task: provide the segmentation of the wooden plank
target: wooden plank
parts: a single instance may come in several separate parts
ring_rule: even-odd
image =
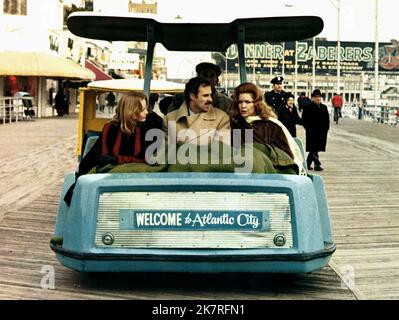
[[[368,298],[374,299],[399,298],[399,214],[399,206],[397,200],[399,196],[399,184],[397,183],[399,176],[399,168],[397,164],[399,153],[399,129],[358,121],[345,119],[340,125],[331,127],[327,152],[321,155],[321,159],[326,170],[320,173],[324,180],[328,198],[331,218],[337,250],[330,264],[337,273],[344,279],[343,271],[347,267],[352,267],[355,275],[355,284],[351,289],[359,299]]]
[[[154,299],[201,299],[208,298],[231,299],[322,299],[399,298],[398,276],[399,264],[399,217],[391,212],[399,212],[396,200],[399,195],[399,185],[389,183],[397,180],[399,173],[396,156],[398,139],[385,141],[382,134],[367,141],[367,135],[354,132],[351,126],[349,135],[345,128],[345,121],[337,127],[332,126],[327,152],[320,155],[326,170],[320,173],[325,181],[335,239],[338,248],[333,257],[332,266],[313,273],[297,276],[265,275],[236,275],[114,274],[95,277],[74,272],[61,266],[47,245],[54,228],[55,213],[59,202],[59,193],[65,172],[74,170],[76,162],[73,156],[75,128],[66,122],[56,122],[64,127],[61,135],[57,130],[56,138],[51,137],[55,124],[50,121],[34,128],[40,135],[21,142],[17,139],[18,132],[2,135],[17,143],[17,148],[11,147],[7,155],[1,155],[0,159],[7,164],[0,173],[0,187],[10,187],[0,201],[0,294],[0,298],[67,299]],[[52,265],[56,273],[56,290],[44,290],[40,289],[41,269],[43,265]],[[354,267],[356,284],[348,282],[346,286],[340,282],[346,277],[342,270],[348,265]],[[19,149],[28,150],[29,156],[23,159]],[[27,168],[22,175],[27,161],[37,169]],[[382,148],[374,143],[377,138],[383,141]],[[51,133],[40,133],[43,128]]]

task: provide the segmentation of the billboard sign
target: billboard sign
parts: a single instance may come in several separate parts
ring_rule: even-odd
[[[329,41],[316,39],[316,51],[313,47],[313,40],[296,41],[281,43],[270,43],[246,44],[245,48],[246,66],[251,72],[255,67],[256,73],[282,73],[284,62],[284,74],[295,73],[295,57],[297,56],[298,73],[312,73],[313,65],[313,55],[316,54],[316,74],[331,74],[333,75],[337,73],[337,43],[334,41]],[[341,60],[340,67],[342,74],[349,74],[365,72],[374,72],[374,52],[375,44],[372,42],[341,42],[340,55]],[[399,73],[399,42],[393,39],[391,43],[379,43],[379,72],[386,73]],[[238,72],[238,51],[236,45],[231,45],[226,53],[229,72]],[[222,57],[218,54],[213,54],[213,58],[223,71],[225,67],[225,63]]]

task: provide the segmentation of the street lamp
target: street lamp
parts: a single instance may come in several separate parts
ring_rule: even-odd
[[[298,49],[298,41],[295,41],[295,55],[294,74],[294,94],[295,98],[297,95],[297,91],[298,73],[298,59],[297,55]]]
[[[255,69],[256,62],[255,55],[255,45],[254,45],[253,60],[253,83],[256,84],[256,80]]]
[[[378,79],[379,75],[378,71],[379,52],[378,31],[378,0],[375,0],[375,48],[374,75],[374,119],[377,119],[377,96],[379,87],[379,83]]]
[[[285,73],[285,42],[282,42],[283,55],[282,66],[282,76],[284,79]],[[288,6],[287,4],[286,6]]]
[[[313,40],[313,51],[312,68],[312,93],[315,89],[316,83],[316,57],[317,53],[316,48],[316,38],[314,35]]]
[[[271,81],[273,77],[273,65],[272,67],[273,59],[272,61],[273,56],[274,55],[270,54],[270,80]],[[273,85],[272,85],[270,81],[270,84],[271,91],[273,89]],[[271,44],[267,43],[268,46],[272,46]],[[272,50],[269,51],[272,52]]]
[[[340,63],[341,57],[340,34],[340,0],[330,0],[330,3],[334,6],[337,11],[337,93],[340,94]]]

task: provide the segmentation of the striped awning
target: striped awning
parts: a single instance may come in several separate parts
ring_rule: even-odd
[[[72,79],[93,80],[97,77],[93,72],[88,69],[83,67],[71,60],[64,59],[40,52],[27,52],[5,51],[0,51],[0,76],[36,76],[53,78]]]
[[[92,62],[88,60],[86,60],[85,63],[85,67],[90,70],[94,73],[96,77],[95,79],[96,81],[109,80],[114,79],[109,75],[107,74],[101,69]]]

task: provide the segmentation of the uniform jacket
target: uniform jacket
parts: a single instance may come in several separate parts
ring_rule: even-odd
[[[284,91],[279,92],[281,93],[277,93],[273,90],[270,90],[272,91],[265,93],[265,100],[268,105],[272,107],[273,110],[277,113],[280,107],[284,106],[286,102],[287,97],[287,93]]]
[[[187,103],[185,101],[179,109],[171,112],[166,115],[163,120],[163,130],[168,133],[169,139],[177,139],[173,141],[185,142],[200,143],[205,142],[204,136],[212,132],[211,140],[222,140],[229,144],[230,140],[230,120],[228,115],[223,111],[217,108],[211,106],[209,111],[207,112],[200,113],[189,116]],[[178,137],[180,131],[188,129],[191,129],[194,136]],[[173,136],[172,132],[169,132],[168,127],[169,122],[176,123],[176,136]],[[225,138],[221,138],[221,136],[226,136]],[[203,138],[199,138],[202,134]]]
[[[327,137],[330,121],[327,106],[323,104],[317,105],[312,101],[308,107],[304,109],[302,116],[302,121],[306,131],[306,151],[310,152],[311,151],[326,151]]]
[[[296,124],[300,125],[302,124],[302,120],[299,115],[297,109],[294,105],[291,111],[290,111],[286,105],[282,107],[281,107],[278,112],[278,119],[288,130],[292,136],[292,137],[296,137]]]

